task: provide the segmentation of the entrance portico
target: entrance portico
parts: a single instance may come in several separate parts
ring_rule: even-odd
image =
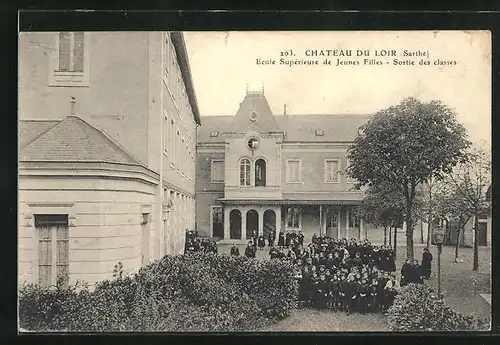
[[[249,239],[254,231],[259,235],[264,235],[267,237],[270,232],[280,228],[281,212],[281,208],[277,206],[261,205],[249,205],[245,206],[239,205],[226,205],[224,208],[224,219],[229,220],[224,222],[224,240],[245,240]],[[235,215],[239,213],[239,217]]]
[[[336,201],[315,203],[295,202],[288,200],[261,202],[261,204],[253,203],[244,204],[243,201],[224,204],[224,219],[229,220],[224,222],[224,236],[223,241],[245,241],[250,238],[254,230],[259,235],[263,235],[266,239],[270,232],[275,231],[277,237],[279,230],[290,231],[301,231],[305,237],[305,241],[309,242],[314,234],[327,236],[338,239],[342,238],[362,240],[367,239],[367,233],[362,219],[358,218],[355,213],[356,203],[344,203]]]

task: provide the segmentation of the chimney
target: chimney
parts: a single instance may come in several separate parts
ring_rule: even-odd
[[[71,108],[70,115],[75,115],[75,106],[76,102],[75,97],[71,97]]]
[[[287,106],[288,105],[284,104],[284,115],[287,115]]]

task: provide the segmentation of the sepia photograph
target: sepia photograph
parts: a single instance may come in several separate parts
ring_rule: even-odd
[[[18,32],[18,331],[22,333],[123,332],[424,332],[489,331],[491,327],[492,273],[492,195],[491,136],[492,100],[491,31],[126,31]]]

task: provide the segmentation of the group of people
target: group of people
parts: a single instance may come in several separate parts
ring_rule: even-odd
[[[430,279],[431,271],[431,263],[433,259],[432,255],[426,247],[423,252],[422,257],[421,266],[417,260],[413,260],[407,259],[405,263],[402,265],[401,272],[401,278],[400,285],[404,286],[410,283],[418,283],[422,284],[424,279]]]
[[[192,252],[202,251],[205,252],[211,252],[217,254],[218,252],[218,246],[216,241],[206,238],[202,238],[198,237],[197,231],[191,230],[186,230],[186,238],[184,252],[186,254]]]

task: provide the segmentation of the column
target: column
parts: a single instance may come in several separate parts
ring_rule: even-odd
[[[337,210],[337,239],[340,239],[341,237],[340,223],[341,219],[341,207],[339,206]]]
[[[281,206],[275,210],[276,222],[276,230],[275,237],[277,237],[281,228]]]
[[[224,209],[224,238],[225,240],[229,240],[230,238],[230,213],[231,209],[227,206],[225,206]]]
[[[364,232],[363,221],[362,217],[361,219],[360,217],[359,222],[360,236],[360,240],[362,240],[366,239]]]
[[[260,236],[262,233],[263,235],[264,220],[264,216],[263,218],[264,212],[262,209],[258,209],[258,216],[259,222],[257,235]]]
[[[242,209],[240,210],[241,214],[241,237],[240,235],[241,240],[245,240],[246,238],[246,221],[247,211],[246,209]]]
[[[346,207],[345,210],[346,210],[345,215],[346,213],[345,222],[345,235],[346,239],[349,239],[349,221],[350,211],[348,207]]]

